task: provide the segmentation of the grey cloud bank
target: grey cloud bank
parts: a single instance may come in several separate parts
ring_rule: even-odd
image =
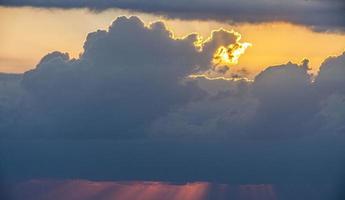
[[[344,133],[344,104],[343,100],[344,96],[343,86],[345,65],[344,59],[345,54],[330,58],[322,64],[319,74],[313,83],[311,75],[307,73],[308,67],[306,62],[300,65],[289,63],[284,65],[269,67],[256,76],[254,82],[219,80],[211,80],[199,79],[199,85],[208,89],[210,95],[199,101],[193,101],[182,107],[155,121],[153,125],[153,136],[158,137],[177,137],[236,138],[257,138],[276,139],[291,138],[316,135],[335,135]]]
[[[237,38],[235,34],[222,30],[215,32],[200,52],[194,45],[197,36],[193,34],[183,39],[175,39],[160,21],[146,28],[137,17],[119,17],[110,27],[108,31],[98,31],[89,34],[84,45],[84,52],[79,59],[70,59],[68,55],[60,52],[53,52],[43,57],[35,69],[19,75],[0,74],[0,172],[1,180],[7,181],[46,178],[109,180],[155,180],[181,182],[200,180],[231,183],[300,183],[315,184],[328,183],[337,185],[343,182],[345,117],[345,54],[328,58],[321,66],[319,75],[314,79],[307,73],[308,67],[306,60],[300,65],[291,63],[269,67],[258,75],[253,82],[198,79],[186,79],[191,73],[209,69],[212,56],[218,46],[233,44]]]
[[[162,1],[156,1],[146,0],[142,1],[136,0],[104,0],[100,1],[92,0],[78,0],[74,1],[58,0],[49,1],[33,0],[1,0],[0,5],[7,6],[29,6],[47,8],[88,8],[94,10],[103,10],[113,8],[127,9],[145,12],[162,15],[173,18],[187,19],[216,20],[230,22],[260,23],[265,22],[284,21],[307,26],[319,31],[344,31],[345,25],[344,10],[345,12],[345,3],[341,0],[334,0],[330,1],[324,0],[291,0],[287,1],[279,0],[257,0],[253,1],[249,0],[242,1],[230,0],[201,0],[185,1],[181,0],[173,1],[166,0]]]
[[[202,51],[193,46],[197,39],[197,35],[193,34],[181,39],[174,38],[161,21],[146,27],[138,17],[120,17],[114,21],[107,32],[99,30],[89,34],[84,45],[84,51],[79,59],[69,59],[68,54],[53,52],[42,58],[36,68],[21,75],[1,75],[1,97],[0,118],[1,138],[68,138],[83,139],[92,138],[133,139],[153,137],[164,138],[195,137],[220,138],[292,138],[316,134],[344,134],[344,105],[345,91],[343,87],[345,80],[345,54],[327,59],[322,65],[319,73],[314,82],[308,72],[308,62],[304,61],[301,65],[289,63],[279,66],[269,67],[258,75],[253,82],[223,80],[187,79],[190,74],[212,68],[212,57],[218,47],[236,43],[238,36],[234,33],[223,30],[213,32],[211,38],[203,44]]]
[[[181,39],[174,39],[161,21],[147,27],[136,17],[126,18],[121,16],[113,23],[108,31],[99,31],[89,34],[84,45],[84,52],[79,59],[69,59],[68,54],[54,52],[44,56],[35,69],[27,72],[23,75],[19,88],[21,95],[13,98],[19,101],[14,107],[4,108],[4,110],[11,108],[15,109],[9,116],[4,112],[1,123],[3,131],[1,135],[7,137],[31,137],[30,135],[45,138],[61,137],[66,138],[101,138],[105,137],[136,138],[144,135],[147,127],[152,120],[167,112],[174,107],[194,99],[202,97],[203,91],[196,86],[193,82],[183,81],[185,77],[198,68],[200,70],[209,68],[213,53],[220,44],[225,46],[236,43],[237,38],[235,34],[221,30],[213,32],[212,39],[204,43],[202,52],[194,46],[197,36],[193,34]],[[4,92],[6,104],[13,101]],[[4,79],[4,91],[8,81]]]

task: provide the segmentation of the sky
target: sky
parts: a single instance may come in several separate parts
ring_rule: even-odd
[[[142,194],[148,199],[220,200],[232,197],[237,200],[272,199],[321,199],[343,199],[345,138],[345,42],[344,3],[339,0],[284,1],[280,0],[230,1],[193,0],[190,4],[183,1],[161,1],[154,4],[150,1],[77,0],[73,1],[3,0],[0,4],[0,170],[0,194],[3,199],[16,200],[28,195],[33,199],[98,199],[136,199]],[[70,196],[74,190],[79,190],[78,195]]]
[[[171,31],[179,38],[194,32],[198,33],[205,38],[209,37],[211,32],[220,28],[224,28],[229,30],[233,30],[241,34],[243,42],[250,42],[252,45],[234,67],[250,71],[251,78],[268,66],[276,65],[290,61],[299,63],[305,58],[310,59],[310,65],[314,73],[316,73],[324,59],[332,55],[337,55],[341,53],[345,50],[345,36],[337,32],[317,32],[305,27],[296,25],[286,22],[268,22],[257,24],[242,23],[238,24],[231,24],[220,21],[208,20],[204,21],[196,20],[187,20],[172,19],[165,17],[144,13],[132,12],[125,10],[113,9],[102,12],[95,12],[82,9],[63,10],[59,9],[18,8],[0,7],[1,28],[2,26],[0,42],[3,44],[0,50],[0,71],[5,72],[9,72],[20,73],[34,68],[42,56],[49,52],[56,50],[69,53],[71,57],[78,58],[79,54],[83,51],[82,46],[88,33],[98,29],[106,29],[117,16],[126,15],[126,16],[137,15],[147,24],[151,23],[158,20],[163,20]],[[24,37],[29,34],[31,37]]]

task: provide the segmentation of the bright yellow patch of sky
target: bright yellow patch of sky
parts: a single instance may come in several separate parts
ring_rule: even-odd
[[[188,21],[163,19],[163,17],[139,13],[135,13],[122,10],[110,10],[100,13],[96,13],[81,9],[66,10],[27,8],[8,8],[0,7],[0,72],[22,72],[35,67],[40,58],[48,53],[56,50],[69,53],[73,57],[77,57],[82,51],[83,44],[88,33],[101,29],[106,29],[116,17],[123,15],[137,15],[146,23],[159,20],[164,20],[169,28],[173,31],[176,36],[181,37],[190,33],[195,32],[206,38],[214,30],[222,27],[229,30],[233,29],[234,31],[239,32],[242,36],[241,42],[248,42],[252,44],[240,58],[238,63],[234,67],[241,69],[246,69],[252,76],[264,69],[265,67],[285,63],[289,61],[300,63],[305,58],[309,58],[312,69],[317,70],[324,59],[331,55],[337,55],[345,51],[345,34],[318,33],[301,26],[292,25],[287,23],[247,24],[232,25],[213,21]]]

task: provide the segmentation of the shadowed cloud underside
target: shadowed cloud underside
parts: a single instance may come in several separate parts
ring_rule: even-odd
[[[222,29],[213,32],[208,40],[198,43],[198,34],[191,34],[182,38],[175,37],[165,26],[165,22],[156,22],[147,26],[137,17],[118,17],[107,30],[100,30],[88,34],[79,58],[70,58],[68,54],[55,51],[44,56],[34,69],[21,74],[0,74],[0,112],[1,164],[4,180],[23,180],[45,178],[105,180],[127,180],[193,182],[204,181],[239,184],[282,183],[296,183],[341,184],[345,115],[345,53],[327,58],[320,67],[319,75],[310,76],[308,59],[299,64],[289,63],[265,68],[251,82],[235,73],[229,78],[207,78],[190,75],[205,74],[216,71],[213,61],[220,47],[235,48],[243,43],[239,42],[239,34]],[[230,71],[237,66],[228,66]]]
[[[219,0],[215,1],[207,0],[197,0],[190,3],[182,0],[172,1],[154,1],[146,0],[142,1],[136,0],[105,0],[101,1],[91,0],[77,0],[73,1],[61,0],[44,1],[36,0],[2,0],[0,5],[7,6],[29,6],[47,8],[87,8],[98,11],[113,8],[117,8],[133,10],[167,16],[172,18],[187,19],[193,19],[204,20],[209,19],[234,23],[254,23],[280,21],[290,22],[307,26],[319,31],[343,31],[345,26],[344,11],[345,5],[342,0],[334,0],[330,1],[324,0],[291,0],[287,1],[275,0],[258,0],[254,1],[248,0],[243,1],[229,0]]]

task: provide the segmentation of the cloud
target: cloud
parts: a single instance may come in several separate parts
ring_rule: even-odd
[[[334,56],[330,57],[323,62],[320,68],[319,74],[316,78],[315,82],[318,89],[322,91],[324,93],[344,93],[345,89],[340,86],[345,84],[345,78],[344,80],[345,72],[345,51],[342,55],[338,56]]]
[[[242,137],[245,133],[245,128],[254,116],[258,107],[258,102],[257,98],[253,97],[250,91],[252,85],[248,82],[244,81],[210,80],[201,78],[197,81],[205,87],[210,94],[208,97],[198,101],[193,101],[179,109],[170,113],[166,116],[155,121],[152,126],[152,137],[165,138],[177,138],[181,139],[202,138],[204,137],[214,139],[219,139],[231,137],[234,138]]]
[[[202,75],[198,77],[198,85],[210,94],[201,101],[193,101],[155,121],[152,126],[153,137],[182,138],[226,138],[230,139],[237,138],[277,139],[292,138],[322,134],[344,134],[344,115],[342,107],[345,92],[342,86],[344,82],[345,64],[344,55],[329,58],[322,64],[319,75],[314,79],[308,72],[308,61],[304,60],[300,65],[291,63],[270,67],[258,74],[253,82],[249,82],[243,79],[239,81],[235,79],[231,80],[221,79],[211,80],[205,79]]]
[[[264,136],[262,137],[272,137],[281,138],[314,134],[314,124],[310,124],[310,121],[317,110],[317,101],[315,97],[316,91],[312,89],[311,76],[307,73],[308,67],[303,64],[299,65],[290,63],[287,64],[278,66],[270,67],[265,70],[258,75],[253,83],[253,92],[260,102],[256,118],[253,122],[253,126],[251,132],[261,132]]]
[[[235,184],[261,184],[265,183],[294,185],[299,184],[305,184],[311,187],[315,184],[335,185],[344,180],[342,175],[344,171],[344,137],[320,137],[318,138],[307,138],[299,140],[254,140],[250,141],[238,140],[202,140],[183,141],[165,140],[49,140],[31,140],[25,141],[19,140],[1,141],[1,172],[4,173],[1,180],[5,182],[36,179],[46,179],[55,180],[72,179],[130,181],[164,181],[178,183],[201,181]]]
[[[138,138],[146,136],[146,129],[152,121],[175,107],[196,99],[201,98],[204,92],[191,81],[185,81],[186,77],[194,71],[210,69],[212,62],[213,54],[219,46],[227,46],[238,43],[239,35],[229,31],[223,30],[214,31],[209,39],[201,42],[198,35],[192,34],[182,38],[174,38],[172,34],[165,26],[163,22],[157,22],[146,27],[138,17],[118,17],[106,32],[101,30],[89,34],[84,45],[84,51],[78,59],[70,59],[68,53],[53,52],[43,57],[35,68],[23,74],[18,87],[25,91],[13,99],[18,99],[18,103],[10,106],[16,108],[15,119],[7,123],[2,135],[12,137],[75,138]],[[194,45],[199,41],[199,47]],[[3,118],[10,119],[4,114]]]
[[[345,133],[345,95],[343,94],[332,94],[323,101],[322,100],[321,109],[319,112],[320,117],[322,121],[324,121],[322,128],[322,132],[325,133],[338,133],[342,134]]]
[[[35,0],[3,0],[0,5],[7,6],[28,6],[48,8],[88,8],[94,10],[102,10],[112,8],[128,9],[162,15],[173,18],[186,19],[209,20],[214,20],[239,23],[256,23],[280,21],[289,22],[307,26],[317,30],[323,31],[327,30],[334,31],[343,31],[345,26],[344,14],[345,3],[341,0],[334,0],[330,1],[324,0],[303,0],[305,1],[295,0],[286,1],[278,0],[258,0],[254,1],[248,0],[242,1],[230,0],[219,0],[215,1],[207,0],[195,0],[189,3],[180,0],[174,1],[163,1],[153,2],[149,0],[140,1],[138,0],[104,0],[100,1],[92,0],[78,0],[74,1],[60,0],[47,1]]]
[[[67,53],[53,52],[43,57],[34,70],[18,75],[0,74],[0,164],[3,180],[13,181],[36,178],[82,178],[94,180],[155,180],[179,182],[196,181],[200,180],[241,184],[246,183],[281,183],[285,184],[306,183],[326,183],[337,184],[343,169],[344,142],[344,88],[345,54],[327,59],[321,67],[319,75],[312,77],[308,73],[308,63],[305,59],[301,64],[288,63],[269,67],[251,81],[239,77],[210,79],[203,77],[187,78],[192,74],[207,71],[213,67],[212,58],[219,47],[239,43],[237,35],[231,31],[221,30],[214,31],[209,38],[200,43],[198,35],[192,34],[183,38],[174,38],[161,21],[146,27],[138,17],[116,19],[107,31],[100,30],[89,34],[84,45],[84,51],[78,59],[70,59]]]
[[[84,45],[84,51],[78,59],[70,59],[67,53],[53,52],[43,57],[34,69],[20,75],[1,75],[1,83],[1,138],[70,138],[81,139],[94,138],[101,139],[108,138],[117,139],[160,138],[270,138],[293,138],[326,132],[330,134],[343,132],[343,115],[337,107],[341,107],[344,93],[344,60],[345,54],[327,59],[321,66],[319,75],[314,78],[308,74],[308,61],[304,60],[301,65],[290,63],[269,67],[263,71],[252,81],[236,76],[231,79],[206,79],[209,72],[215,71],[214,64],[215,55],[220,48],[240,45],[240,34],[222,29],[212,32],[210,37],[202,41],[196,33],[182,38],[175,38],[162,22],[156,22],[146,27],[138,17],[119,17],[113,22],[108,31],[100,30],[89,34]],[[207,74],[194,76],[189,75],[201,73]],[[230,48],[229,54],[233,53]]]
[[[323,133],[337,133],[344,134],[345,130],[344,123],[345,125],[345,112],[344,108],[345,102],[345,90],[343,86],[345,83],[344,75],[345,77],[345,51],[343,54],[337,57],[334,56],[327,59],[324,62],[321,66],[319,73],[315,81],[315,85],[320,95],[318,98],[321,100],[320,107],[319,116],[318,114],[319,120],[323,122],[321,128]]]

